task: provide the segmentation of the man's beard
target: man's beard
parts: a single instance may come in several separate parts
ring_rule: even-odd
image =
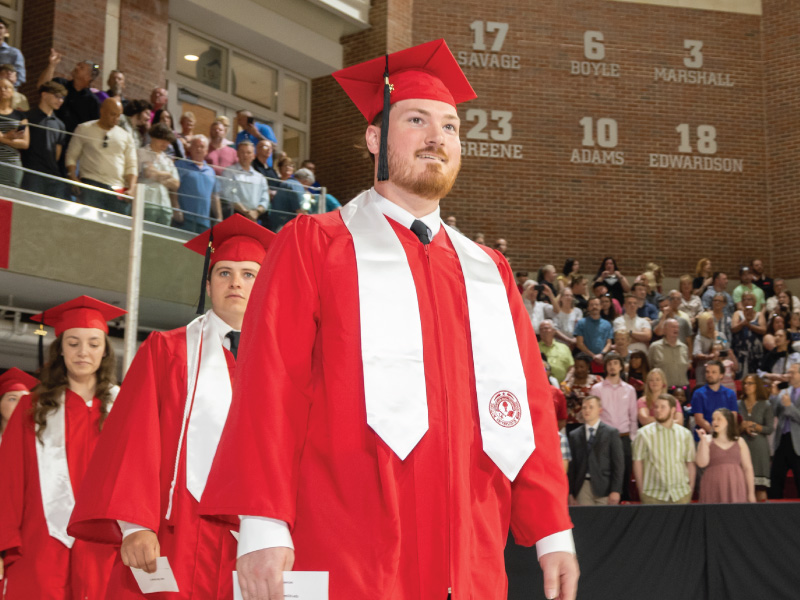
[[[434,164],[427,165],[423,173],[419,175],[413,174],[413,162],[418,154],[430,154],[444,158],[448,162],[452,160],[460,161],[460,156],[451,159],[443,150],[431,147],[415,152],[415,158],[409,161],[404,160],[389,148],[389,165],[390,181],[398,187],[417,196],[430,200],[438,200],[445,197],[453,187],[461,164],[456,164],[456,168],[448,175],[445,171],[446,163]]]
[[[661,424],[668,422],[674,418],[670,415],[668,415],[668,416],[662,419],[660,419],[657,417],[655,417],[656,422],[660,423]]]

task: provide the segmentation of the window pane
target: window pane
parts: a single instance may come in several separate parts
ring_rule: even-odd
[[[177,66],[177,71],[181,74],[196,80],[215,89],[226,91],[225,74],[227,69],[226,64],[227,53],[225,49],[214,45],[208,41],[184,31],[179,31],[178,35]]]
[[[288,116],[304,122],[306,121],[306,83],[288,76],[284,76],[282,91],[282,98],[284,110],[284,114]]]
[[[283,150],[298,166],[305,157],[301,156],[304,145],[305,134],[290,127],[284,126],[284,133]]]
[[[233,53],[231,60],[232,74],[232,93],[239,97],[256,103],[269,109],[273,109],[275,101],[277,72],[266,66]]]

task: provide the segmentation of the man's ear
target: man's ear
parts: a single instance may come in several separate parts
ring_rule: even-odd
[[[368,151],[377,157],[379,153],[380,145],[380,137],[381,129],[375,125],[369,125],[366,131],[365,136]]]

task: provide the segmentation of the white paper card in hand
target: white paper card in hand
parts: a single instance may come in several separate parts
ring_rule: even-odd
[[[167,557],[163,556],[156,559],[157,565],[156,573],[148,573],[141,569],[131,567],[131,570],[142,592],[142,593],[169,592],[178,592],[179,589]]]
[[[295,571],[287,572],[283,572],[284,586],[284,598],[294,600],[328,600],[329,572],[311,572]],[[234,600],[244,600],[239,585],[237,572],[233,571]]]

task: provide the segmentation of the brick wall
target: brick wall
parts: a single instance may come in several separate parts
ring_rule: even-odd
[[[126,74],[126,96],[130,98],[142,98],[149,99],[151,90],[158,85],[165,85],[168,50],[168,0],[122,0],[120,8],[120,26],[118,67]]]

